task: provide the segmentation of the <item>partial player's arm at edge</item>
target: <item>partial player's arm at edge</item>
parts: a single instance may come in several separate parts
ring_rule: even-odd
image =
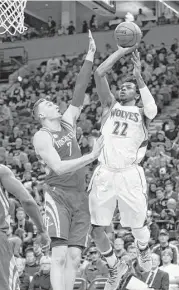
[[[154,119],[157,114],[157,106],[153,97],[145,83],[142,77],[143,76],[140,76],[136,78],[140,93],[143,105],[143,110],[145,117],[146,117],[150,120]]]
[[[46,132],[44,131],[38,131],[34,136],[33,140],[33,144],[35,148],[36,154],[40,155],[40,156],[47,165],[50,168],[58,175],[63,175],[63,174],[75,171],[81,168],[94,161],[97,157],[92,152],[76,159],[66,160],[61,160],[60,156],[59,155],[53,145],[51,136]]]
[[[2,184],[5,189],[16,197],[21,203],[27,215],[29,215],[36,225],[40,233],[45,232],[45,227],[43,221],[42,216],[38,207],[35,201],[22,184],[18,179],[16,179],[12,171],[7,167],[3,165],[0,165],[0,180]]]

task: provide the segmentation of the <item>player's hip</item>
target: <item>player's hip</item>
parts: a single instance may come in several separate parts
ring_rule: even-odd
[[[126,186],[129,182],[130,184],[136,187],[140,187],[141,186],[146,187],[146,183],[144,171],[142,167],[138,165],[134,164],[125,168],[115,169],[117,168],[111,168],[103,164],[99,164],[95,170],[92,177],[89,185],[88,190],[89,192],[94,187],[98,188],[101,191],[115,191],[117,187],[118,188],[119,188],[121,184],[126,184]]]
[[[46,185],[45,196],[45,202],[50,201],[48,202],[52,202],[53,199],[53,202],[60,204],[65,207],[69,208],[69,210],[72,210],[77,208],[84,200],[88,200],[88,196],[86,192],[84,191],[79,191],[76,189],[63,189],[62,187],[56,186],[51,187],[53,186]]]

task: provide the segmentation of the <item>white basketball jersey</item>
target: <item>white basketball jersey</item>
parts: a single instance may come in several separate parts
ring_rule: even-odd
[[[146,152],[148,137],[148,133],[146,127],[144,123],[144,117],[140,109],[136,106],[123,106],[116,102],[112,108],[107,114],[107,116],[104,116],[103,123],[101,127],[101,132],[104,137],[104,147],[99,157],[99,160],[102,164],[114,169],[120,169],[125,168],[134,164],[139,164],[144,157]]]

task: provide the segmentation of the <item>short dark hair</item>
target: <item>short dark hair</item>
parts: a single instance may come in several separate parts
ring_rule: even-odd
[[[39,105],[43,102],[47,100],[43,98],[41,98],[37,101],[36,101],[33,107],[32,111],[32,115],[33,115],[35,119],[39,121],[38,110]]]
[[[140,94],[140,90],[139,92],[137,81],[135,77],[133,76],[128,76],[123,82],[123,83],[130,82],[128,83],[133,83],[136,87],[136,93],[139,94]]]

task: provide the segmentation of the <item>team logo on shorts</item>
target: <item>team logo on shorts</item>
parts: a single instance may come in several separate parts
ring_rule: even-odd
[[[53,136],[56,140],[58,137],[58,135],[54,134],[53,135]]]

